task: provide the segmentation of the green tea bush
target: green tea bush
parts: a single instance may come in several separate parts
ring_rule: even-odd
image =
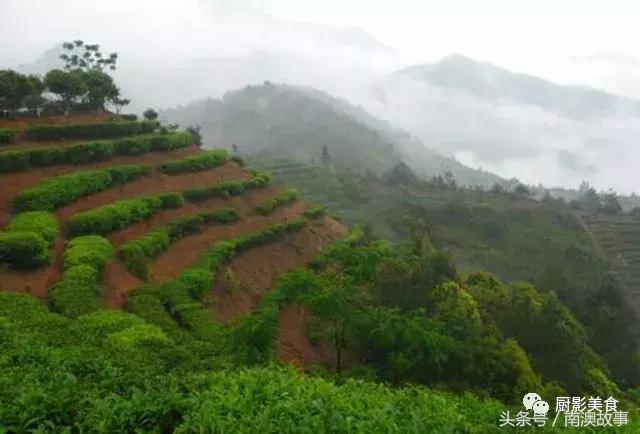
[[[49,244],[43,237],[36,233],[32,232],[0,232],[0,263],[6,263],[15,268],[21,269],[36,268],[49,262],[50,261]]]
[[[204,269],[194,268],[185,270],[180,276],[178,280],[184,285],[191,298],[198,300],[202,298],[213,286],[214,282],[212,273]]]
[[[65,271],[73,267],[81,265],[87,265],[101,272],[113,253],[112,247],[108,240],[100,236],[94,235],[82,236],[73,239],[68,242],[63,255],[63,268]]]
[[[219,211],[202,213],[197,215],[177,219],[164,226],[154,229],[140,237],[126,242],[118,249],[118,256],[131,274],[143,280],[148,279],[147,261],[152,258],[167,250],[171,244],[180,238],[202,232],[204,224],[218,223],[227,224],[237,220],[239,216],[234,209],[224,209]]]
[[[166,134],[152,134],[115,140],[89,143],[83,143],[60,147],[42,147],[30,149],[4,152],[0,154],[0,173],[18,172],[33,167],[42,167],[65,164],[84,164],[93,162],[110,160],[114,155],[136,155],[152,151],[168,151],[188,146],[191,142],[191,137],[188,133],[178,132],[173,132]]]
[[[55,125],[36,125],[30,126],[25,129],[25,134],[28,139],[33,140],[51,140],[92,139],[105,139],[133,135],[149,133],[153,132],[160,125],[156,122],[128,122],[112,122],[89,124]]]
[[[114,152],[123,155],[136,155],[153,151],[169,151],[186,147],[193,142],[189,133],[179,132],[172,132],[170,133],[162,133],[126,138],[113,141]]]
[[[304,216],[308,218],[313,219],[320,217],[324,215],[326,211],[324,206],[322,205],[315,205],[310,207],[303,212]]]
[[[32,232],[37,234],[40,236],[51,246],[58,235],[59,231],[59,225],[55,216],[47,212],[39,211],[34,211],[30,212],[26,212],[15,215],[7,227],[6,231],[11,232]]]
[[[17,131],[15,129],[1,128],[0,129],[0,145],[6,145],[10,144],[14,142]]]
[[[287,189],[277,194],[274,198],[268,199],[263,202],[255,207],[255,212],[261,215],[269,215],[278,208],[285,205],[295,201],[299,196],[298,190],[293,189]]]
[[[113,249],[109,241],[99,236],[91,235],[78,237],[69,241],[63,253],[63,279],[49,289],[49,298],[53,310],[69,317],[75,317],[96,311],[101,307],[97,296],[98,292],[97,287],[106,264],[112,256]]]
[[[97,288],[95,283],[89,283],[67,279],[59,282],[49,289],[49,295],[51,306],[54,311],[66,316],[74,318],[100,309],[100,304],[97,295]]]
[[[200,214],[205,224],[206,223],[215,222],[223,224],[231,223],[236,221],[240,218],[236,210],[231,208],[227,208],[218,211],[210,212],[204,212]]]
[[[68,223],[67,228],[71,236],[90,234],[105,234],[122,229],[135,222],[147,219],[163,208],[173,208],[181,205],[183,201],[182,196],[178,193],[165,194],[165,195],[124,200],[119,201],[109,204],[87,211],[78,213],[72,216]]]
[[[226,150],[213,150],[194,156],[187,157],[183,159],[165,162],[158,166],[159,170],[164,173],[171,174],[175,174],[187,172],[196,172],[212,168],[220,165],[227,160],[228,155]]]
[[[238,156],[233,156],[229,159],[239,165],[240,167],[244,167],[246,163],[244,159],[242,157]]]
[[[63,275],[63,280],[79,282],[80,283],[87,285],[93,284],[99,281],[100,277],[100,273],[99,270],[90,265],[84,264],[79,265],[73,265],[66,269]]]
[[[185,201],[184,197],[182,193],[176,192],[171,192],[173,193],[168,193],[157,196],[159,197],[161,204],[161,208],[172,209],[178,208],[182,206]]]
[[[233,196],[240,195],[250,190],[267,186],[270,182],[271,178],[269,174],[264,172],[255,172],[250,180],[246,181],[226,181],[209,187],[190,189],[184,191],[184,196],[187,201],[192,202],[196,202],[205,200],[216,197],[223,198],[227,198]]]
[[[81,197],[105,190],[112,186],[133,181],[150,172],[150,165],[124,165],[101,170],[81,171],[46,179],[32,187],[22,191],[13,200],[14,210],[18,212],[40,210],[51,211],[68,204]]]

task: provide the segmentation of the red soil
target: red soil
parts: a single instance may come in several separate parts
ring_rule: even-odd
[[[308,336],[309,313],[305,306],[297,305],[293,304],[286,307],[282,310],[280,320],[280,327],[277,342],[277,357],[279,361],[299,367],[307,367],[316,364],[330,366],[335,364],[335,359],[334,352],[326,342],[320,342],[315,345],[310,343]]]
[[[41,124],[77,124],[98,123],[105,122],[111,114],[107,113],[101,114],[72,114],[68,116],[59,115],[53,116],[31,117],[19,118],[15,120],[0,119],[0,128],[11,128],[21,130],[30,125]]]
[[[293,219],[300,215],[304,208],[302,203],[296,202],[279,209],[269,216],[261,216],[257,215],[244,218],[232,225],[213,226],[207,229],[203,233],[181,239],[172,245],[170,250],[158,256],[149,268],[151,281],[158,282],[166,279],[175,277],[184,269],[194,263],[205,250],[217,241],[230,239],[241,235],[264,229],[274,223],[287,219]]]
[[[268,195],[274,195],[272,189],[263,189],[254,191],[242,196],[233,197],[227,200],[213,199],[195,204],[188,203],[179,209],[164,211],[156,215],[150,220],[136,223],[108,237],[115,249],[126,241],[140,236],[154,228],[161,226],[177,218],[184,217],[206,211],[215,211],[224,208],[234,208],[242,217],[250,214],[253,207]],[[175,277],[180,271],[194,262],[199,254],[217,239],[228,239],[234,237],[233,233],[243,233],[237,228],[241,221],[230,225],[215,225],[211,226],[201,234],[189,236],[173,244],[168,251],[162,254],[149,265],[150,281],[163,281],[162,273],[168,273],[168,276]],[[115,259],[108,266],[104,284],[105,304],[110,307],[121,307],[126,301],[126,293],[145,283],[130,275],[124,277],[120,274],[129,274],[119,260]],[[189,255],[184,255],[184,244],[198,244],[200,248],[189,247]],[[200,240],[187,240],[200,236]],[[162,261],[168,263],[169,270]],[[181,249],[177,244],[183,245]],[[155,273],[154,269],[160,270]]]
[[[328,217],[318,221],[310,221],[306,227],[275,242],[253,248],[240,254],[234,259],[229,267],[233,276],[233,282],[228,282],[226,278],[227,270],[222,270],[213,288],[213,295],[215,299],[215,316],[217,320],[226,323],[238,316],[250,312],[255,308],[266,291],[274,285],[279,274],[302,266],[312,259],[320,248],[345,235],[346,229]]]

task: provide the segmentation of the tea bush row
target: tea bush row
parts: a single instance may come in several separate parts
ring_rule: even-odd
[[[299,195],[298,191],[294,189],[288,189],[281,192],[274,197],[266,200],[257,206],[255,208],[255,212],[261,215],[268,215],[275,211],[276,209],[289,203],[293,202],[298,199]]]
[[[63,278],[49,290],[49,296],[52,309],[66,316],[75,317],[95,311],[101,307],[98,297],[98,287],[106,264],[112,256],[113,249],[109,241],[100,236],[94,235],[76,237],[68,242],[63,255]]]
[[[304,211],[303,215],[308,218],[313,219],[320,217],[324,215],[326,211],[325,207],[322,205],[313,205],[308,208]]]
[[[34,186],[19,193],[13,200],[14,210],[18,212],[25,211],[42,210],[51,211],[73,202],[80,197],[103,191],[115,185],[122,184],[135,180],[149,173],[151,169],[149,165],[125,165],[99,170],[82,171],[45,179]]]
[[[142,280],[148,279],[147,261],[152,258],[167,250],[172,243],[183,237],[202,232],[206,224],[217,223],[227,224],[238,220],[240,215],[233,209],[223,209],[218,211],[201,213],[193,216],[177,219],[164,226],[154,229],[140,237],[126,242],[118,249],[118,255],[129,272]]]
[[[250,190],[267,186],[271,182],[271,178],[269,174],[265,172],[254,172],[251,179],[247,181],[226,181],[210,187],[197,188],[184,191],[184,196],[187,201],[196,202],[205,200],[216,197],[221,198],[227,198],[233,196],[240,195]]]
[[[170,280],[162,284],[143,287],[132,292],[126,307],[132,312],[159,326],[164,330],[170,330],[177,326],[188,330],[201,339],[209,339],[219,333],[219,327],[211,318],[211,314],[198,300],[211,289],[215,280],[215,276],[221,266],[226,262],[231,261],[236,254],[251,247],[272,241],[285,234],[301,229],[305,223],[304,218],[272,225],[262,231],[225,241],[219,241],[205,251],[194,266],[184,270],[177,279]]]
[[[25,129],[25,135],[29,140],[44,141],[48,141],[82,139],[102,139],[150,133],[159,128],[159,123],[156,121],[128,122],[110,122],[87,124],[55,125],[36,125],[30,126]]]
[[[44,212],[28,212],[16,215],[9,224],[5,231],[0,232],[0,263],[5,263],[16,269],[25,269],[36,268],[50,262],[50,247],[57,236],[59,231],[59,226],[56,218],[51,214]]]
[[[6,145],[10,144],[14,142],[17,131],[14,129],[4,128],[0,128],[0,145]]]
[[[72,216],[67,225],[68,232],[72,236],[91,234],[98,234],[103,235],[118,230],[122,229],[135,222],[147,219],[162,209],[175,208],[179,207],[184,203],[184,199],[181,193],[167,193],[162,195],[117,201],[88,211],[78,213]]]
[[[226,150],[212,150],[194,156],[190,156],[183,159],[165,162],[161,164],[158,168],[161,172],[169,174],[176,174],[188,172],[196,172],[216,167],[227,161],[228,155]]]
[[[67,164],[83,164],[101,161],[108,161],[116,155],[136,155],[153,151],[167,151],[186,147],[193,142],[190,134],[181,132],[175,132],[166,134],[152,134],[108,141],[82,143],[66,146],[53,146],[41,147],[23,150],[14,150],[0,153],[0,173],[6,173],[22,171],[31,168]]]

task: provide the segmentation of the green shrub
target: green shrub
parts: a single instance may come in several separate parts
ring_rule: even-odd
[[[101,272],[109,259],[111,258],[113,251],[112,247],[108,240],[100,236],[94,235],[82,236],[73,239],[68,242],[63,255],[63,269],[66,270],[79,265],[88,265]]]
[[[111,345],[117,348],[122,349],[134,348],[140,345],[151,343],[168,343],[169,339],[157,326],[149,324],[137,324],[117,332],[111,333],[107,336],[107,342]]]
[[[59,225],[55,216],[47,212],[37,211],[26,212],[15,215],[9,224],[6,230],[10,232],[34,232],[40,236],[51,246],[58,235],[59,231]]]
[[[90,265],[82,264],[78,265],[71,266],[65,270],[62,280],[66,280],[78,282],[87,285],[93,284],[98,282],[100,278],[100,273],[97,269]]]
[[[136,155],[152,151],[168,151],[188,146],[191,142],[191,137],[188,133],[178,132],[173,132],[166,134],[152,134],[116,140],[90,143],[83,143],[61,147],[42,147],[24,150],[4,152],[0,154],[0,173],[18,172],[33,167],[43,167],[64,164],[83,164],[100,161],[107,161],[115,155]]]
[[[231,223],[236,221],[240,218],[236,210],[231,208],[227,208],[218,211],[212,212],[205,212],[200,214],[201,218],[203,219],[204,223],[217,222],[222,224],[226,224]]]
[[[121,118],[127,121],[137,121],[138,117],[137,115],[133,114],[124,114],[119,116],[121,117]]]
[[[93,312],[99,309],[100,305],[97,295],[97,286],[105,266],[111,257],[113,252],[111,244],[103,237],[92,235],[78,237],[69,241],[63,253],[63,278],[49,290],[49,296],[53,310],[69,317],[75,317]]]
[[[14,142],[17,131],[15,129],[1,128],[0,129],[0,145],[5,145],[10,144]]]
[[[269,175],[263,172],[255,172],[250,180],[246,181],[227,181],[208,187],[189,189],[184,191],[184,198],[190,202],[196,202],[205,200],[216,197],[225,198],[242,194],[246,191],[257,188],[264,187],[269,184],[271,179]]]
[[[185,286],[190,296],[195,299],[200,300],[213,286],[213,275],[208,270],[195,268],[193,269],[187,269],[180,275],[178,280]]]
[[[183,159],[166,162],[162,164],[158,167],[161,172],[169,174],[175,174],[187,172],[196,172],[212,168],[220,165],[227,160],[228,155],[226,150],[214,150],[205,152],[199,155],[187,157]]]
[[[270,214],[278,208],[285,205],[297,200],[299,194],[297,190],[293,189],[288,189],[281,192],[273,198],[268,199],[260,204],[255,208],[255,212],[262,215],[266,215]]]
[[[100,309],[100,304],[96,295],[97,290],[94,284],[86,284],[85,282],[72,280],[63,280],[52,287],[49,291],[49,296],[53,310],[66,316],[74,318]]]
[[[124,165],[101,170],[81,171],[46,179],[32,187],[22,191],[13,200],[14,211],[25,211],[42,210],[51,211],[68,204],[80,197],[102,191],[114,185],[129,182],[149,173],[151,167],[147,165]]]
[[[178,193],[165,194],[165,195],[124,200],[119,201],[90,210],[73,215],[69,221],[67,226],[69,233],[73,236],[88,234],[105,234],[122,229],[135,222],[147,219],[163,208],[175,208],[183,203],[182,196]]]
[[[47,263],[50,261],[49,247],[48,243],[43,237],[36,233],[32,232],[0,232],[0,263],[6,263],[14,268],[25,269],[38,267]]]
[[[157,122],[128,122],[110,122],[90,124],[54,125],[36,125],[30,126],[25,129],[25,134],[28,139],[33,140],[52,140],[89,139],[105,139],[153,132],[158,126]]]
[[[171,192],[173,193],[168,193],[158,196],[161,202],[161,208],[178,208],[182,206],[185,201],[184,197],[182,193],[176,192]]]
[[[311,219],[314,219],[324,215],[325,213],[325,207],[322,205],[315,205],[310,207],[304,211],[304,216]]]

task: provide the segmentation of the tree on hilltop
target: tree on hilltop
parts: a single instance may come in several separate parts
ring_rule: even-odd
[[[91,70],[97,70],[101,71],[106,68],[112,71],[116,69],[118,54],[114,52],[109,54],[108,56],[104,56],[100,50],[99,44],[88,44],[81,40],[76,40],[71,42],[63,42],[63,48],[67,51],[59,56],[65,63],[64,69],[67,70],[81,69],[86,71]]]

